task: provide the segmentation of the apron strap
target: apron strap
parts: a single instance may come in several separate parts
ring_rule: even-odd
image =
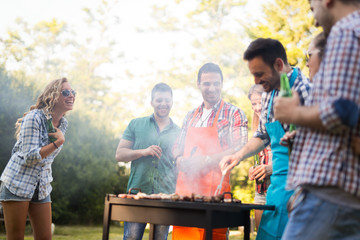
[[[224,104],[224,102],[225,101],[221,100],[221,103],[216,115],[215,120],[214,118],[213,127],[215,123],[215,127],[217,125],[218,119],[220,112],[220,111],[222,108]]]
[[[292,88],[296,79],[298,76],[298,70],[295,66],[295,68],[293,68],[293,71],[291,75],[289,83],[290,83],[290,88]]]
[[[216,114],[215,118],[213,122],[213,125],[214,127],[214,123],[216,127],[218,119],[220,112],[220,111],[222,108],[224,104],[224,101],[222,100],[221,99],[221,103],[219,108]],[[192,126],[193,123],[197,114],[199,113],[201,106],[199,106],[193,116],[190,122],[189,126]]]
[[[269,118],[271,111],[272,107],[273,99],[275,92],[275,88],[272,92],[268,107],[267,120],[266,122],[268,123],[269,122]]]

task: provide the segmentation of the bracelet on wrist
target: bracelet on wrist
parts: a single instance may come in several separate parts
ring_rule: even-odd
[[[60,148],[55,144],[57,143],[53,142],[52,142],[56,149]]]

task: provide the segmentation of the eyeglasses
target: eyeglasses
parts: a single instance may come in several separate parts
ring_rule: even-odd
[[[70,92],[75,98],[76,94],[76,91],[74,90],[65,90],[61,91],[62,96],[66,97],[70,96]]]
[[[321,50],[317,49],[316,49],[312,51],[307,51],[305,54],[305,58],[306,62],[308,62],[310,58],[313,54],[316,54],[321,52]]]

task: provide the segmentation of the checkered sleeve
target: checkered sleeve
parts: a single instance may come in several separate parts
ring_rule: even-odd
[[[237,108],[236,107],[236,111],[234,111],[233,117],[230,118],[230,124],[231,128],[232,136],[231,146],[238,146],[242,147],[243,146],[247,143],[248,139],[248,122],[245,113],[241,110]]]
[[[20,154],[19,152],[19,156],[23,159],[27,165],[32,165],[37,163],[42,160],[40,153],[41,145],[41,135],[40,131],[41,125],[41,119],[39,115],[34,112],[29,112],[24,118],[22,122],[20,132],[20,136],[22,143],[22,148]]]
[[[348,101],[348,103],[356,103],[360,102],[360,83],[356,80],[360,78],[360,43],[358,40],[360,36],[360,31],[354,31],[350,29],[343,29],[340,31],[329,36],[333,38],[329,41],[330,45],[326,48],[330,50],[325,63],[325,78],[328,83],[324,92],[328,94],[319,106],[320,118],[323,124],[329,131],[333,131],[347,125],[348,120],[354,113],[358,112],[358,106],[353,104],[353,109],[350,109],[351,104],[344,104],[347,106],[340,107],[336,104],[342,101]],[[344,108],[348,106],[348,110]],[[353,35],[359,35],[356,37]]]
[[[301,106],[302,105],[304,105],[305,101],[309,96],[311,88],[311,87],[310,83],[308,79],[301,71],[298,67],[296,67],[298,70],[298,76],[295,81],[294,85],[292,89],[296,91],[298,93]]]

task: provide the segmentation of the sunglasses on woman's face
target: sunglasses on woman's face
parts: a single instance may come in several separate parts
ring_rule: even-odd
[[[66,97],[70,96],[70,92],[75,98],[76,94],[76,91],[72,90],[65,90],[61,91],[62,96]]]
[[[321,50],[317,49],[316,49],[312,51],[307,51],[305,55],[305,59],[307,63],[313,54],[317,54],[321,52]]]

